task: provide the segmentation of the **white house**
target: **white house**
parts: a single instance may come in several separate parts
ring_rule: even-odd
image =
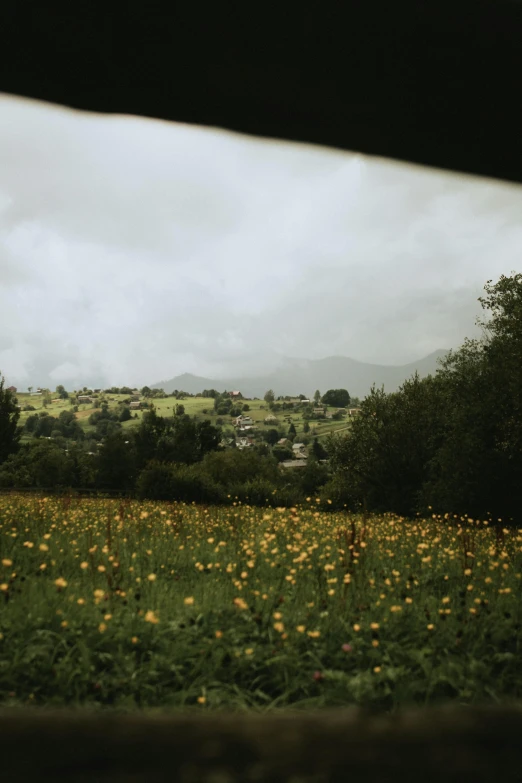
[[[306,457],[307,455],[305,444],[301,443],[294,443],[292,446],[294,457]]]

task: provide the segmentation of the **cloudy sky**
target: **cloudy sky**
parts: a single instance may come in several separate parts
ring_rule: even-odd
[[[461,176],[308,145],[263,140],[218,130],[137,118],[83,113],[0,95],[0,372],[18,387],[64,383],[69,389],[85,385],[149,384],[186,372],[213,377],[253,375],[271,370],[285,357],[316,358],[338,355],[385,364],[403,364],[423,357],[438,348],[457,348],[465,336],[478,336],[475,319],[482,311],[477,300],[486,281],[520,269],[522,241],[522,187],[489,180]]]

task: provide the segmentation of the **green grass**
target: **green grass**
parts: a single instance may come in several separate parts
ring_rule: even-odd
[[[355,704],[389,712],[411,705],[499,703],[522,697],[521,531],[495,530],[480,521],[432,519],[409,521],[390,516],[368,518],[317,512],[313,498],[306,508],[265,510],[239,505],[217,508],[171,503],[5,496],[0,501],[0,705],[113,706],[122,709],[298,709]]]

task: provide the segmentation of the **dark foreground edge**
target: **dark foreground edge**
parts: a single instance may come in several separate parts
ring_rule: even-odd
[[[0,754],[2,778],[7,783],[30,781],[155,783],[159,781],[179,781],[183,783],[233,783],[237,781],[306,782],[383,783],[390,781],[479,783],[486,781],[522,783],[522,706],[472,708],[451,707],[408,710],[394,716],[371,716],[352,708],[320,712],[272,714],[235,714],[142,716],[22,709],[0,710]]]

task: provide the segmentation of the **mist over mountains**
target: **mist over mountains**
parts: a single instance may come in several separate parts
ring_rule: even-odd
[[[369,392],[373,383],[378,388],[384,387],[385,392],[393,392],[417,371],[421,377],[436,373],[439,358],[447,355],[448,350],[440,349],[419,360],[402,366],[390,366],[367,363],[341,356],[333,356],[318,360],[286,359],[270,373],[256,377],[232,377],[213,379],[187,373],[153,384],[150,388],[163,388],[168,394],[177,389],[193,394],[209,389],[220,391],[238,390],[246,397],[255,397],[262,398],[268,389],[272,389],[276,395],[297,395],[301,393],[311,397],[318,388],[322,393],[332,388],[346,388],[351,396],[364,398]]]

